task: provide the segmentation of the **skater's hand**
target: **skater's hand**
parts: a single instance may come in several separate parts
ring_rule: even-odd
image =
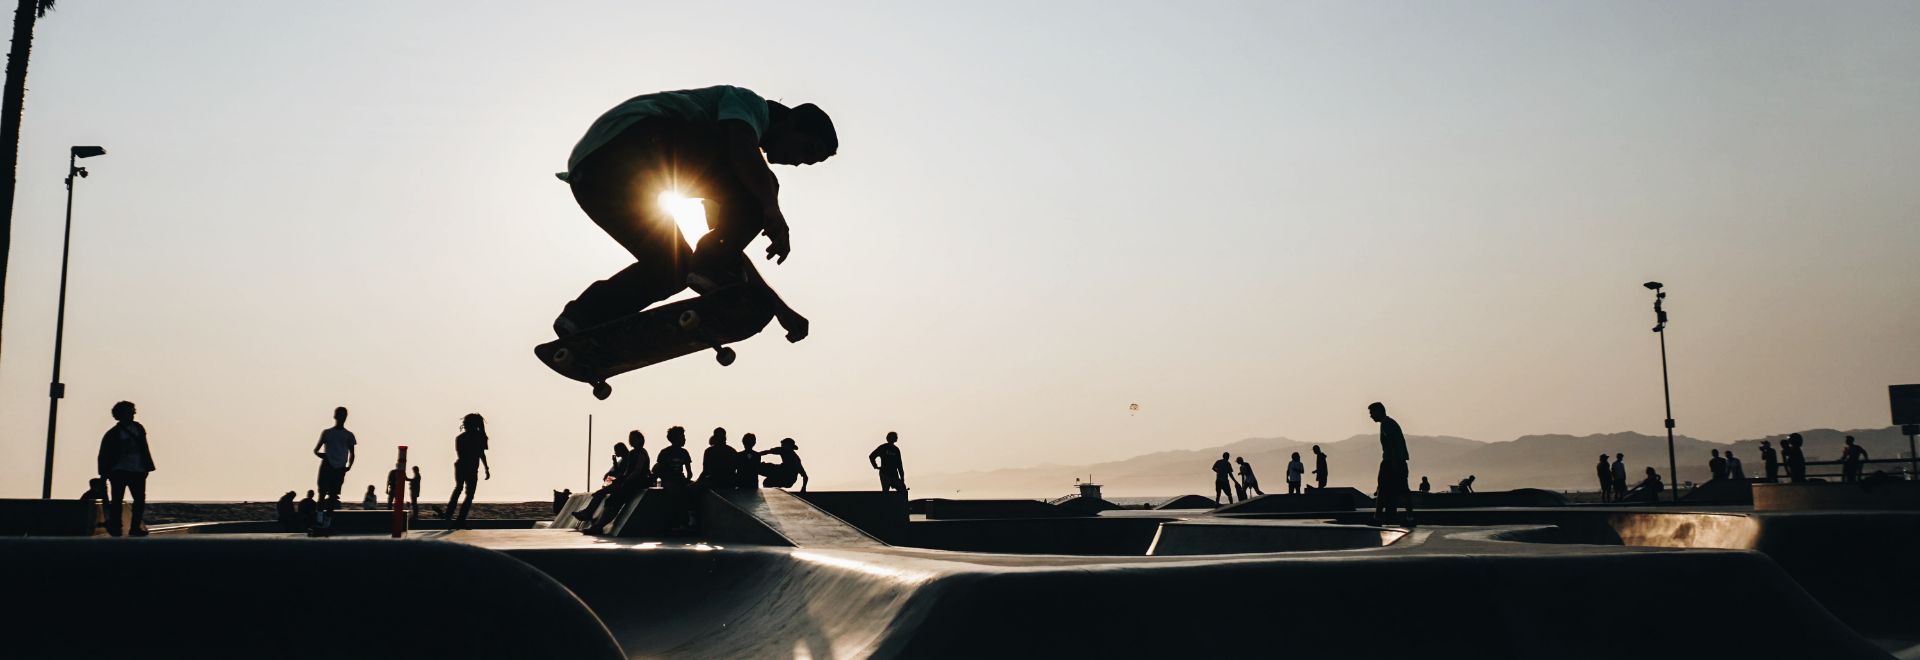
[[[486,466],[484,472],[484,480],[490,480],[491,475],[490,470],[490,466]]]
[[[771,241],[766,250],[766,258],[775,260],[777,264],[782,264],[789,255],[791,250],[788,231],[784,227],[776,228],[770,228],[765,232]]]

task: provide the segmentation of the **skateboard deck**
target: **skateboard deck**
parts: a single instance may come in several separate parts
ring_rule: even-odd
[[[743,285],[717,290],[705,295],[651,308],[536,346],[534,352],[541,362],[564,377],[592,385],[595,397],[604,400],[612,393],[607,378],[710,348],[716,352],[716,360],[723,366],[733,363],[736,351],[726,346],[758,334],[773,318],[773,308],[758,289]]]

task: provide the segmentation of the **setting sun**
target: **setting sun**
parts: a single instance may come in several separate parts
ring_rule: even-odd
[[[659,195],[658,202],[672,217],[689,243],[695,243],[708,231],[702,198],[689,198],[676,191],[666,191]]]

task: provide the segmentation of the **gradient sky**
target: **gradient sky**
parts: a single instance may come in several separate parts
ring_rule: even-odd
[[[1920,380],[1920,4],[1905,2],[846,3],[184,2],[64,2],[39,25],[30,74],[0,377],[0,497],[39,494],[67,146],[105,145],[78,191],[56,494],[80,493],[114,400],[138,402],[156,454],[153,499],[265,499],[313,485],[311,447],[335,405],[351,406],[364,457],[345,488],[360,493],[407,443],[427,472],[429,498],[446,490],[458,417],[477,410],[489,417],[495,470],[480,499],[526,499],[585,485],[586,416],[596,416],[596,468],[624,429],[641,428],[656,448],[669,424],[797,439],[819,484],[873,479],[862,458],[888,429],[900,431],[910,473],[1101,460],[1264,435],[1324,441],[1374,431],[1363,406],[1384,399],[1409,432],[1500,440],[1537,432],[1660,431],[1659,357],[1644,280],[1669,284],[1675,409],[1682,433],[1720,442],[1803,428],[1885,426],[1887,385]],[[841,127],[841,155],[815,168],[779,168],[795,253],[767,277],[813,321],[814,337],[790,346],[772,332],[742,344],[731,368],[696,355],[618,378],[606,403],[531,357],[562,303],[630,258],[579,211],[555,173],[591,119],[632,94],[720,83],[826,108]]]

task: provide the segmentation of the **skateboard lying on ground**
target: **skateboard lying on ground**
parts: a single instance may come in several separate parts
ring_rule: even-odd
[[[644,310],[535,347],[534,352],[543,363],[562,376],[592,385],[594,397],[603,400],[612,394],[607,378],[702,350],[713,349],[720,365],[731,365],[737,353],[726,345],[758,334],[773,319],[773,306],[762,291],[750,285],[735,285],[697,297]]]

